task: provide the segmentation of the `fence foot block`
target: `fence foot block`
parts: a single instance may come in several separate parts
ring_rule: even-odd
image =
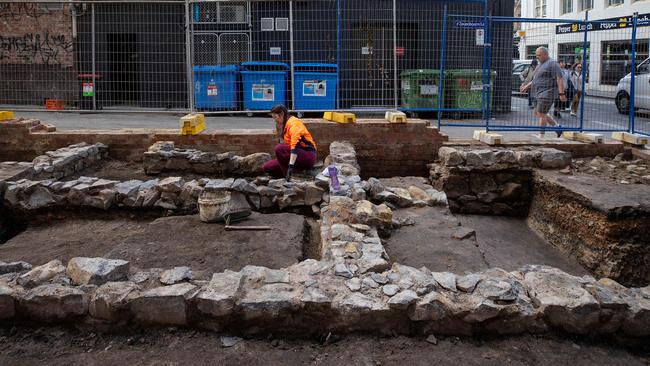
[[[12,111],[0,111],[0,121],[9,120],[14,118],[14,112]]]
[[[482,130],[475,130],[473,134],[474,140],[480,141],[489,145],[499,145],[503,143],[503,136],[499,134],[491,132],[487,132]]]
[[[352,113],[329,112],[325,112],[323,118],[323,119],[339,123],[355,123],[356,121],[356,116]]]
[[[205,116],[202,114],[197,114],[193,113],[181,117],[180,122],[181,135],[195,135],[205,130]]]
[[[601,134],[593,133],[588,133],[572,131],[567,131],[563,133],[563,138],[573,141],[587,142],[594,143],[603,143],[605,137]]]
[[[629,144],[637,146],[643,146],[648,144],[648,137],[643,135],[627,133],[628,132],[612,132],[612,139],[619,141]]]
[[[391,123],[406,123],[407,121],[407,117],[405,113],[398,111],[387,111],[385,115],[385,119]]]

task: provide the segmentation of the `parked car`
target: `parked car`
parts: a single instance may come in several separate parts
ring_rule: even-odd
[[[519,89],[522,82],[520,75],[531,65],[531,60],[513,60],[512,84],[512,91],[519,94]]]
[[[642,109],[650,110],[650,58],[648,58],[637,66],[635,74],[635,95],[634,106],[635,110]],[[629,113],[630,103],[631,73],[619,80],[616,89],[615,103],[619,113],[624,114]]]

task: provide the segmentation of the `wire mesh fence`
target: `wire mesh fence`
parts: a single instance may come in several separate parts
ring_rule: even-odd
[[[539,130],[539,118],[534,113],[535,94],[519,88],[532,80],[531,66],[538,46],[547,47],[551,59],[561,62],[568,102],[553,100],[549,112],[558,125],[550,131],[574,130],[650,132],[650,122],[645,112],[650,110],[650,64],[647,60],[650,17],[628,17],[624,19],[599,21],[556,19],[525,19],[487,14],[485,1],[368,0],[256,1],[210,0],[70,1],[58,2],[45,0],[25,2],[0,2],[0,104],[1,108],[125,111],[200,111],[214,114],[265,111],[279,102],[298,112],[338,110],[361,111],[403,110],[410,114],[435,120],[442,126],[472,126],[498,130]]]

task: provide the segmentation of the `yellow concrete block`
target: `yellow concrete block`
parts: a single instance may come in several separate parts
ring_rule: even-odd
[[[205,129],[205,116],[202,114],[189,114],[181,117],[180,122],[181,135],[195,135],[201,132]]]
[[[407,118],[405,113],[398,111],[387,111],[385,115],[385,119],[391,123],[405,123],[407,122]]]
[[[473,134],[473,138],[476,140],[480,141],[489,145],[499,145],[503,143],[503,136],[499,134],[491,132],[488,132],[480,130],[475,130]]]
[[[0,111],[0,121],[12,119],[14,118],[14,112],[12,111]]]
[[[563,138],[568,140],[585,142],[598,143],[603,143],[604,139],[603,134],[590,133],[586,133],[574,131],[567,131],[563,133]]]
[[[335,122],[340,123],[355,123],[356,121],[356,117],[355,115],[351,113],[329,112],[325,112],[323,118],[326,120]]]
[[[636,134],[632,134],[625,132],[612,132],[612,138],[619,141],[630,144],[638,146],[643,146],[648,144],[648,137],[642,135]]]

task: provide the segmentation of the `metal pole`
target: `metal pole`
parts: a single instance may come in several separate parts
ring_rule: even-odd
[[[292,82],[291,89],[291,97],[292,101],[291,108],[293,111],[295,108],[295,90],[293,81],[295,80],[294,69],[294,38],[293,29],[294,31],[293,22],[293,1],[289,1],[289,13],[290,47],[290,64],[291,84]]]
[[[487,64],[488,51],[486,45],[487,41],[488,21],[488,8],[487,3],[484,3],[484,9],[483,20],[484,24],[483,29],[484,34],[483,41],[483,61],[482,59],[483,76],[482,80],[485,87],[486,79],[486,72],[489,72]],[[484,92],[482,93],[481,100],[482,118],[483,116],[486,131],[489,131],[489,120],[488,115],[486,112],[485,93],[485,89],[483,89]]]
[[[188,108],[190,113],[194,112],[194,101],[193,68],[193,50],[192,43],[193,39],[192,34],[192,20],[189,0],[185,0],[185,30],[186,52],[186,76],[187,82],[188,104]]]
[[[440,72],[439,79],[438,102],[438,111],[437,115],[438,123],[438,131],[441,127],[441,120],[443,104],[444,78],[445,59],[446,51],[446,41],[447,19],[447,10],[448,12],[447,4],[445,4],[443,12],[442,35],[441,53]]]
[[[97,110],[96,95],[96,47],[96,42],[95,35],[96,31],[95,24],[96,26],[95,11],[95,4],[91,4],[91,66],[92,70],[91,74],[93,89],[92,100],[93,110]]]
[[[583,65],[582,70],[581,93],[580,106],[579,129],[582,133],[584,126],[584,104],[586,97],[586,91],[585,87],[586,85],[587,63],[587,55],[588,33],[588,17],[589,15],[587,11],[585,14],[584,26],[583,53],[583,58],[582,63]]]
[[[486,57],[487,68],[486,72],[487,84],[483,86],[485,103],[486,117],[486,132],[489,131],[489,124],[491,117],[491,51],[491,45],[493,36],[492,31],[493,23],[492,18],[490,13],[488,18],[489,22],[484,23],[485,32],[484,30],[484,45],[486,52]]]
[[[336,58],[337,64],[337,81],[338,89],[336,99],[336,110],[340,109],[340,97],[342,88],[341,87],[340,79],[341,59],[341,4],[341,0],[337,0],[337,60]]]
[[[396,0],[393,0],[393,61],[394,91],[393,95],[394,99],[394,109],[398,109],[398,100],[399,96],[398,92],[398,86],[397,53],[397,13]]]
[[[635,12],[633,16],[632,41],[632,56],[631,75],[630,92],[629,115],[629,123],[628,128],[630,133],[635,133],[635,98],[636,90],[635,92],[636,54],[636,48],[637,26],[638,12]]]

